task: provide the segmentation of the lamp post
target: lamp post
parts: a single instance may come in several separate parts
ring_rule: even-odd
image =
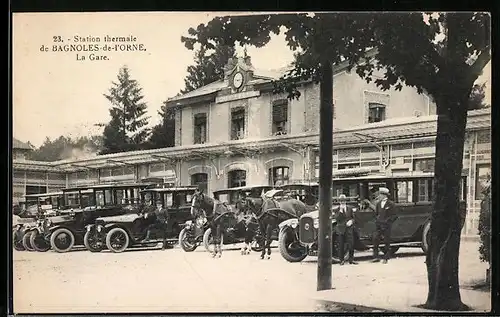
[[[332,64],[329,60],[322,61],[321,70],[320,95],[320,133],[319,137],[320,145],[319,162],[320,160],[319,173],[319,220],[318,251],[317,291],[331,289],[332,285],[332,225],[331,220],[332,194],[332,175],[333,153],[333,77]]]

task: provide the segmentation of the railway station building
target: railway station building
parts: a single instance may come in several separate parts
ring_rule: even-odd
[[[168,100],[166,106],[175,108],[175,146],[168,148],[101,155],[79,160],[67,160],[52,162],[37,162],[13,155],[13,190],[14,202],[19,201],[26,193],[53,191],[80,185],[113,182],[131,182],[153,177],[178,185],[203,185],[208,192],[227,187],[298,182],[317,182],[319,174],[319,85],[304,81],[299,88],[301,94],[298,99],[288,100],[285,95],[272,94],[273,80],[279,78],[286,69],[267,71],[254,69],[250,57],[230,59],[224,69],[224,79]],[[437,126],[436,105],[427,94],[418,94],[414,88],[404,87],[399,91],[393,89],[384,91],[360,78],[354,71],[348,72],[346,63],[334,66],[333,90],[334,98],[334,145],[333,170],[338,175],[358,169],[370,172],[387,174],[432,172],[434,167],[435,141]],[[469,111],[462,175],[466,177],[468,214],[463,231],[464,235],[477,235],[480,202],[482,198],[482,190],[491,170],[491,108]],[[423,201],[431,199],[427,196],[418,198]],[[430,186],[424,182],[418,186]]]

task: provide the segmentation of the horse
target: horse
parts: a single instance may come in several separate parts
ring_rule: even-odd
[[[213,236],[214,252],[212,253],[212,257],[222,257],[222,250],[221,246],[222,242],[222,236],[224,228],[224,216],[231,211],[229,206],[203,193],[203,190],[199,189],[195,191],[192,197],[191,211],[191,215],[196,218],[201,213],[206,217]]]
[[[267,249],[267,259],[270,259],[271,254],[271,250],[270,246],[272,242],[272,237],[273,231],[278,229],[278,225],[283,221],[292,218],[297,218],[308,211],[307,206],[300,200],[293,198],[280,201],[276,200],[273,195],[282,191],[275,190],[264,194],[259,198],[246,197],[244,200],[258,221],[260,230],[263,237],[264,244],[260,258],[265,259]]]
[[[259,224],[256,218],[252,213],[251,209],[245,204],[244,199],[237,201],[235,205],[236,209],[237,221],[239,223],[244,222],[245,229],[244,236],[244,244],[241,249],[241,255],[247,255],[251,253],[252,249],[251,245],[257,232],[259,229]]]

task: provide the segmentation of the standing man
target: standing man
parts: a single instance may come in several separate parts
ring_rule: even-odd
[[[345,253],[345,246],[347,245],[349,257],[347,261],[351,264],[357,264],[354,260],[354,234],[353,230],[354,220],[354,212],[352,208],[346,204],[347,200],[346,195],[342,194],[338,197],[339,205],[334,207],[334,218],[336,222],[334,229],[336,235],[338,240],[338,256],[340,260],[340,265],[344,265],[345,261],[344,257]]]
[[[373,254],[374,260],[373,258],[372,262],[380,262],[379,253],[379,245],[383,237],[383,239],[385,246],[385,252],[383,262],[385,265],[390,257],[390,245],[392,224],[396,220],[397,216],[396,210],[397,208],[394,202],[388,199],[389,189],[384,187],[379,187],[379,199],[375,207],[375,218],[376,230],[374,234],[373,243],[374,243]]]

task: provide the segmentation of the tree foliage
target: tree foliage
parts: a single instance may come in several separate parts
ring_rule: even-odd
[[[108,94],[104,94],[104,97],[110,102],[111,106],[109,110],[111,117],[110,122],[105,125],[103,136],[103,150],[101,154],[115,153],[117,152],[137,150],[142,148],[143,143],[147,140],[150,130],[147,126],[149,117],[146,117],[147,104],[143,100],[142,90],[137,81],[131,78],[130,71],[127,66],[123,66],[119,71],[117,78],[118,82],[112,82],[112,86],[109,90]]]
[[[431,241],[426,263],[428,274],[429,292],[425,307],[442,310],[455,310],[466,309],[460,298],[458,279],[458,255],[460,243],[459,186],[462,166],[465,129],[471,94],[474,83],[491,57],[490,36],[490,15],[483,13],[413,13],[350,13],[290,14],[217,17],[206,24],[188,30],[188,36],[180,38],[188,49],[193,49],[195,42],[209,49],[221,45],[251,45],[262,47],[270,41],[270,35],[284,33],[287,44],[296,53],[293,68],[275,83],[275,92],[287,92],[289,98],[300,98],[297,88],[303,81],[312,80],[317,83],[322,80],[320,70],[324,63],[340,64],[347,63],[349,70],[353,70],[368,82],[372,81],[384,91],[392,87],[399,90],[405,85],[432,96],[437,105],[438,123],[436,142],[435,182],[435,199],[431,222]],[[374,77],[375,71],[384,75],[380,78]]]
[[[490,263],[491,251],[491,187],[489,184],[485,189],[483,193],[484,196],[481,202],[481,207],[480,212],[478,229],[481,243],[479,248],[480,258],[481,261]],[[492,180],[488,174],[488,181]]]
[[[485,91],[486,83],[481,83],[483,84],[475,84],[472,89],[469,99],[469,110],[472,110],[484,108],[490,106],[490,105],[485,102]]]
[[[101,150],[102,142],[102,136],[80,137],[74,139],[70,137],[61,136],[53,140],[47,137],[42,145],[34,150],[30,155],[30,159],[38,161],[54,161],[66,159],[76,159],[97,154]]]
[[[158,114],[162,119],[161,123],[153,127],[152,132],[149,138],[147,143],[147,147],[151,149],[160,148],[171,147],[175,146],[175,112],[173,108],[167,108],[165,103],[158,112]]]
[[[187,67],[187,71],[188,73],[184,80],[185,88],[180,92],[183,94],[224,78],[224,66],[231,57],[235,56],[235,50],[234,46],[217,45],[213,50],[202,47],[195,52],[195,64]]]

